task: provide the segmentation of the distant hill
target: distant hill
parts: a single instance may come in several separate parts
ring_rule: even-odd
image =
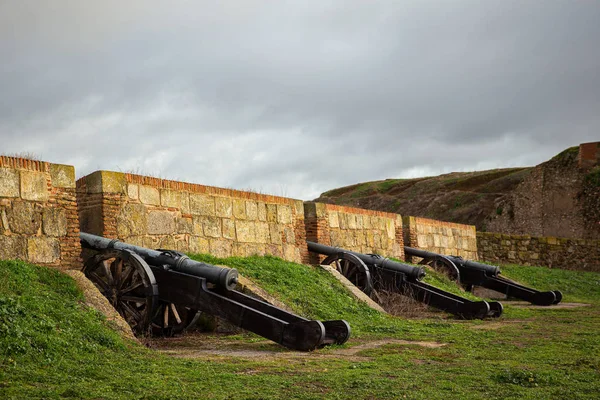
[[[535,167],[497,169],[473,172],[457,172],[431,177],[408,179],[391,179],[361,183],[324,192],[314,201],[350,206],[475,225],[478,230],[532,235],[599,238],[600,234],[600,199],[599,180],[594,177],[600,174],[598,165],[584,170],[578,166],[579,147],[571,147],[550,160]]]

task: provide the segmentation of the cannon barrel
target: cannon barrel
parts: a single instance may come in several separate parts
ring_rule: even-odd
[[[449,259],[456,264],[460,264],[460,266],[467,268],[485,271],[486,275],[497,277],[500,273],[500,268],[497,266],[484,264],[482,263],[466,260],[460,257],[452,256],[448,256],[443,256]],[[406,254],[422,258],[432,259],[441,255],[439,254],[423,250],[413,248],[404,246]]]
[[[418,281],[424,277],[425,273],[423,268],[413,266],[395,261],[375,255],[371,255],[354,252],[339,248],[324,245],[313,242],[307,241],[308,251],[328,256],[343,252],[352,254],[360,259],[368,265],[373,265],[379,268],[386,270],[403,273],[408,279]]]
[[[216,266],[192,260],[186,256],[177,252],[169,251],[154,250],[124,243],[115,239],[109,239],[80,231],[80,238],[82,247],[100,251],[109,249],[124,250],[129,250],[139,255],[150,265],[158,267],[166,266],[170,269],[178,272],[199,277],[204,278],[209,282],[230,290],[234,289],[237,283],[238,277],[238,273],[236,269],[230,269]]]

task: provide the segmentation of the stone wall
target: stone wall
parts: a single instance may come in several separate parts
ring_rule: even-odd
[[[417,217],[409,217],[403,217],[404,241],[406,246],[434,252],[439,254],[460,256],[466,259],[473,260],[478,260],[477,249],[476,230],[475,226],[447,222]],[[407,261],[413,261],[408,258]]]
[[[600,239],[600,203],[597,196],[600,191],[600,185],[595,177],[600,177],[600,171],[596,170],[600,156],[599,143],[586,143],[566,150],[549,160],[535,167],[511,194],[497,204],[496,212],[486,223],[486,231],[525,235],[596,239]]]
[[[511,263],[523,265],[547,266],[553,268],[600,272],[600,240],[547,237],[538,237],[526,235],[511,235],[496,233],[486,233],[478,232],[477,236],[479,255],[481,260],[494,263]]]
[[[79,241],[79,226],[75,193],[75,178],[74,167],[13,157],[0,156],[0,259],[19,259],[40,265],[64,268],[81,268],[80,257],[81,249]]]
[[[304,206],[307,240],[330,246],[338,247],[362,253],[375,253],[404,260],[402,225],[402,219],[400,215],[396,214],[322,203],[306,202]],[[311,253],[309,262],[316,265],[324,258]]]
[[[150,248],[164,248],[195,253],[209,253],[219,257],[259,255],[269,254],[298,262],[307,261],[307,257],[303,202],[299,200],[161,179],[137,175],[106,171],[97,171],[77,181],[79,211],[82,231],[118,239],[125,242]]]

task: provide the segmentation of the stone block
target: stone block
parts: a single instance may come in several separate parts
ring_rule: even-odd
[[[174,190],[166,189],[160,189],[160,202],[161,206],[171,208],[175,208],[181,210],[183,201],[182,200],[183,196],[183,192]]]
[[[246,203],[244,199],[233,199],[233,215],[235,219],[246,219]]]
[[[277,224],[273,223],[269,223],[270,242],[274,244],[282,244],[282,238],[283,230],[281,226]]]
[[[183,214],[191,214],[190,203],[190,195],[188,192],[182,191],[181,194],[181,207],[180,212]]]
[[[175,217],[173,213],[168,211],[158,210],[153,210],[148,212],[147,219],[147,233],[153,235],[169,235],[175,233]]]
[[[547,237],[546,239],[548,244],[551,245],[555,245],[559,242],[558,241],[556,237]]]
[[[236,231],[236,235],[238,242],[245,243],[256,243],[256,223],[249,221],[238,220],[235,221]]]
[[[357,230],[356,233],[356,241],[357,245],[362,246],[366,245],[366,236],[364,231],[362,230]]]
[[[385,221],[385,225],[387,236],[389,239],[393,240],[395,239],[395,235],[396,233],[394,221],[390,220],[391,219],[386,219]]]
[[[119,172],[107,171],[97,171],[85,177],[86,185],[88,193],[116,193],[127,194],[127,182],[124,174]]]
[[[192,234],[193,232],[193,222],[192,218],[176,218],[176,232],[180,234]]]
[[[189,249],[190,253],[200,253],[205,254],[210,253],[209,239],[199,236],[189,236]]]
[[[135,184],[128,183],[127,188],[127,194],[130,199],[134,200],[138,200],[139,198],[139,185]]]
[[[273,223],[277,223],[277,205],[275,204],[266,204],[267,210],[267,222]]]
[[[24,260],[26,259],[27,251],[26,242],[25,238],[17,236],[0,236],[0,259],[19,259]]]
[[[215,198],[207,195],[195,193],[190,193],[189,197],[190,207],[190,212],[195,215],[210,216],[212,217],[216,216],[215,205]]]
[[[62,188],[76,188],[75,175],[75,169],[73,166],[60,164],[50,164],[50,174],[52,185],[53,187]]]
[[[255,221],[258,219],[258,209],[257,202],[253,201],[246,201],[246,217],[248,220]]]
[[[60,258],[60,244],[59,239],[55,238],[41,237],[32,237],[27,239],[27,248],[28,260],[33,263],[49,264],[58,262]]]
[[[20,184],[21,196],[24,200],[41,201],[47,201],[50,197],[50,192],[48,188],[46,174],[41,172],[22,170],[21,175]]]
[[[288,226],[284,227],[284,235],[286,243],[291,244],[295,244],[296,242],[295,233],[294,229]]]
[[[143,185],[139,186],[139,199],[143,204],[152,205],[156,205],[156,206],[160,205],[160,193],[158,189],[154,187]]]
[[[356,221],[356,229],[360,230],[363,229],[364,224],[363,223],[363,215],[355,215]]]
[[[19,171],[7,168],[0,168],[0,197],[20,197],[20,182]]]
[[[235,240],[236,238],[235,224],[234,220],[223,218],[222,221],[222,236],[227,239],[230,239]]]
[[[338,247],[342,247],[343,245],[343,240],[342,231],[338,230],[334,230],[330,231],[330,240],[331,246]]]
[[[283,251],[282,246],[277,245],[273,244],[267,244],[265,249],[266,253],[272,256],[278,257],[282,257],[283,255]]]
[[[267,209],[266,204],[262,202],[258,202],[257,204],[257,208],[258,220],[262,222],[266,222],[267,220]]]
[[[7,211],[8,226],[13,233],[33,235],[38,233],[41,227],[42,221],[42,209],[41,205],[29,202],[18,201],[14,201],[11,208]]]
[[[346,229],[348,229],[348,221],[347,214],[345,213],[339,212],[341,213],[338,213],[339,228],[343,230]]]
[[[293,211],[296,216],[296,218],[300,219],[304,219],[304,202],[301,200],[294,200],[293,205]]]
[[[363,229],[372,229],[373,225],[372,224],[372,216],[364,216],[363,219]]]
[[[277,221],[282,224],[291,224],[293,220],[292,215],[292,210],[290,206],[288,205],[278,204],[277,207]]]
[[[124,205],[117,217],[117,233],[119,237],[125,237],[141,235],[145,235],[147,232],[147,208],[142,204],[131,203]]]
[[[221,219],[217,217],[201,216],[197,217],[202,221],[203,232],[205,236],[209,237],[218,238],[222,236],[221,231]]]
[[[44,208],[42,216],[42,225],[44,234],[48,236],[59,237],[66,236],[67,232],[67,222],[66,213],[64,209],[60,208]]]
[[[230,257],[232,253],[233,242],[228,240],[222,239],[210,239],[209,242],[210,250],[210,254],[211,254],[217,257],[223,258]]]
[[[329,213],[329,226],[332,228],[339,228],[339,223],[338,212],[334,211],[333,211]]]
[[[158,237],[158,245],[153,247],[155,248],[168,249],[176,249],[176,246],[175,239],[174,235],[165,235],[167,236],[162,236]]]
[[[259,243],[270,243],[270,233],[269,224],[266,222],[257,222],[255,226],[256,234],[256,242]]]
[[[283,258],[289,261],[293,261],[298,262],[300,261],[300,252],[298,248],[296,246],[288,244],[284,244],[283,247]]]
[[[216,216],[224,218],[231,218],[233,214],[233,206],[232,199],[227,197],[219,197],[214,197],[215,205],[215,210]]]
[[[348,222],[348,229],[353,229],[354,231],[357,227],[356,220],[356,215],[354,214],[347,214]]]

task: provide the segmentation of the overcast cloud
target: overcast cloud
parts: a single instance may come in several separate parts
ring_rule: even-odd
[[[314,198],[326,190],[363,181],[502,167],[536,165],[569,146],[600,139],[600,2],[590,1],[222,1],[0,1],[0,153],[33,153],[48,161],[75,165],[78,177],[99,169],[130,171],[210,185],[243,189],[304,199]]]

